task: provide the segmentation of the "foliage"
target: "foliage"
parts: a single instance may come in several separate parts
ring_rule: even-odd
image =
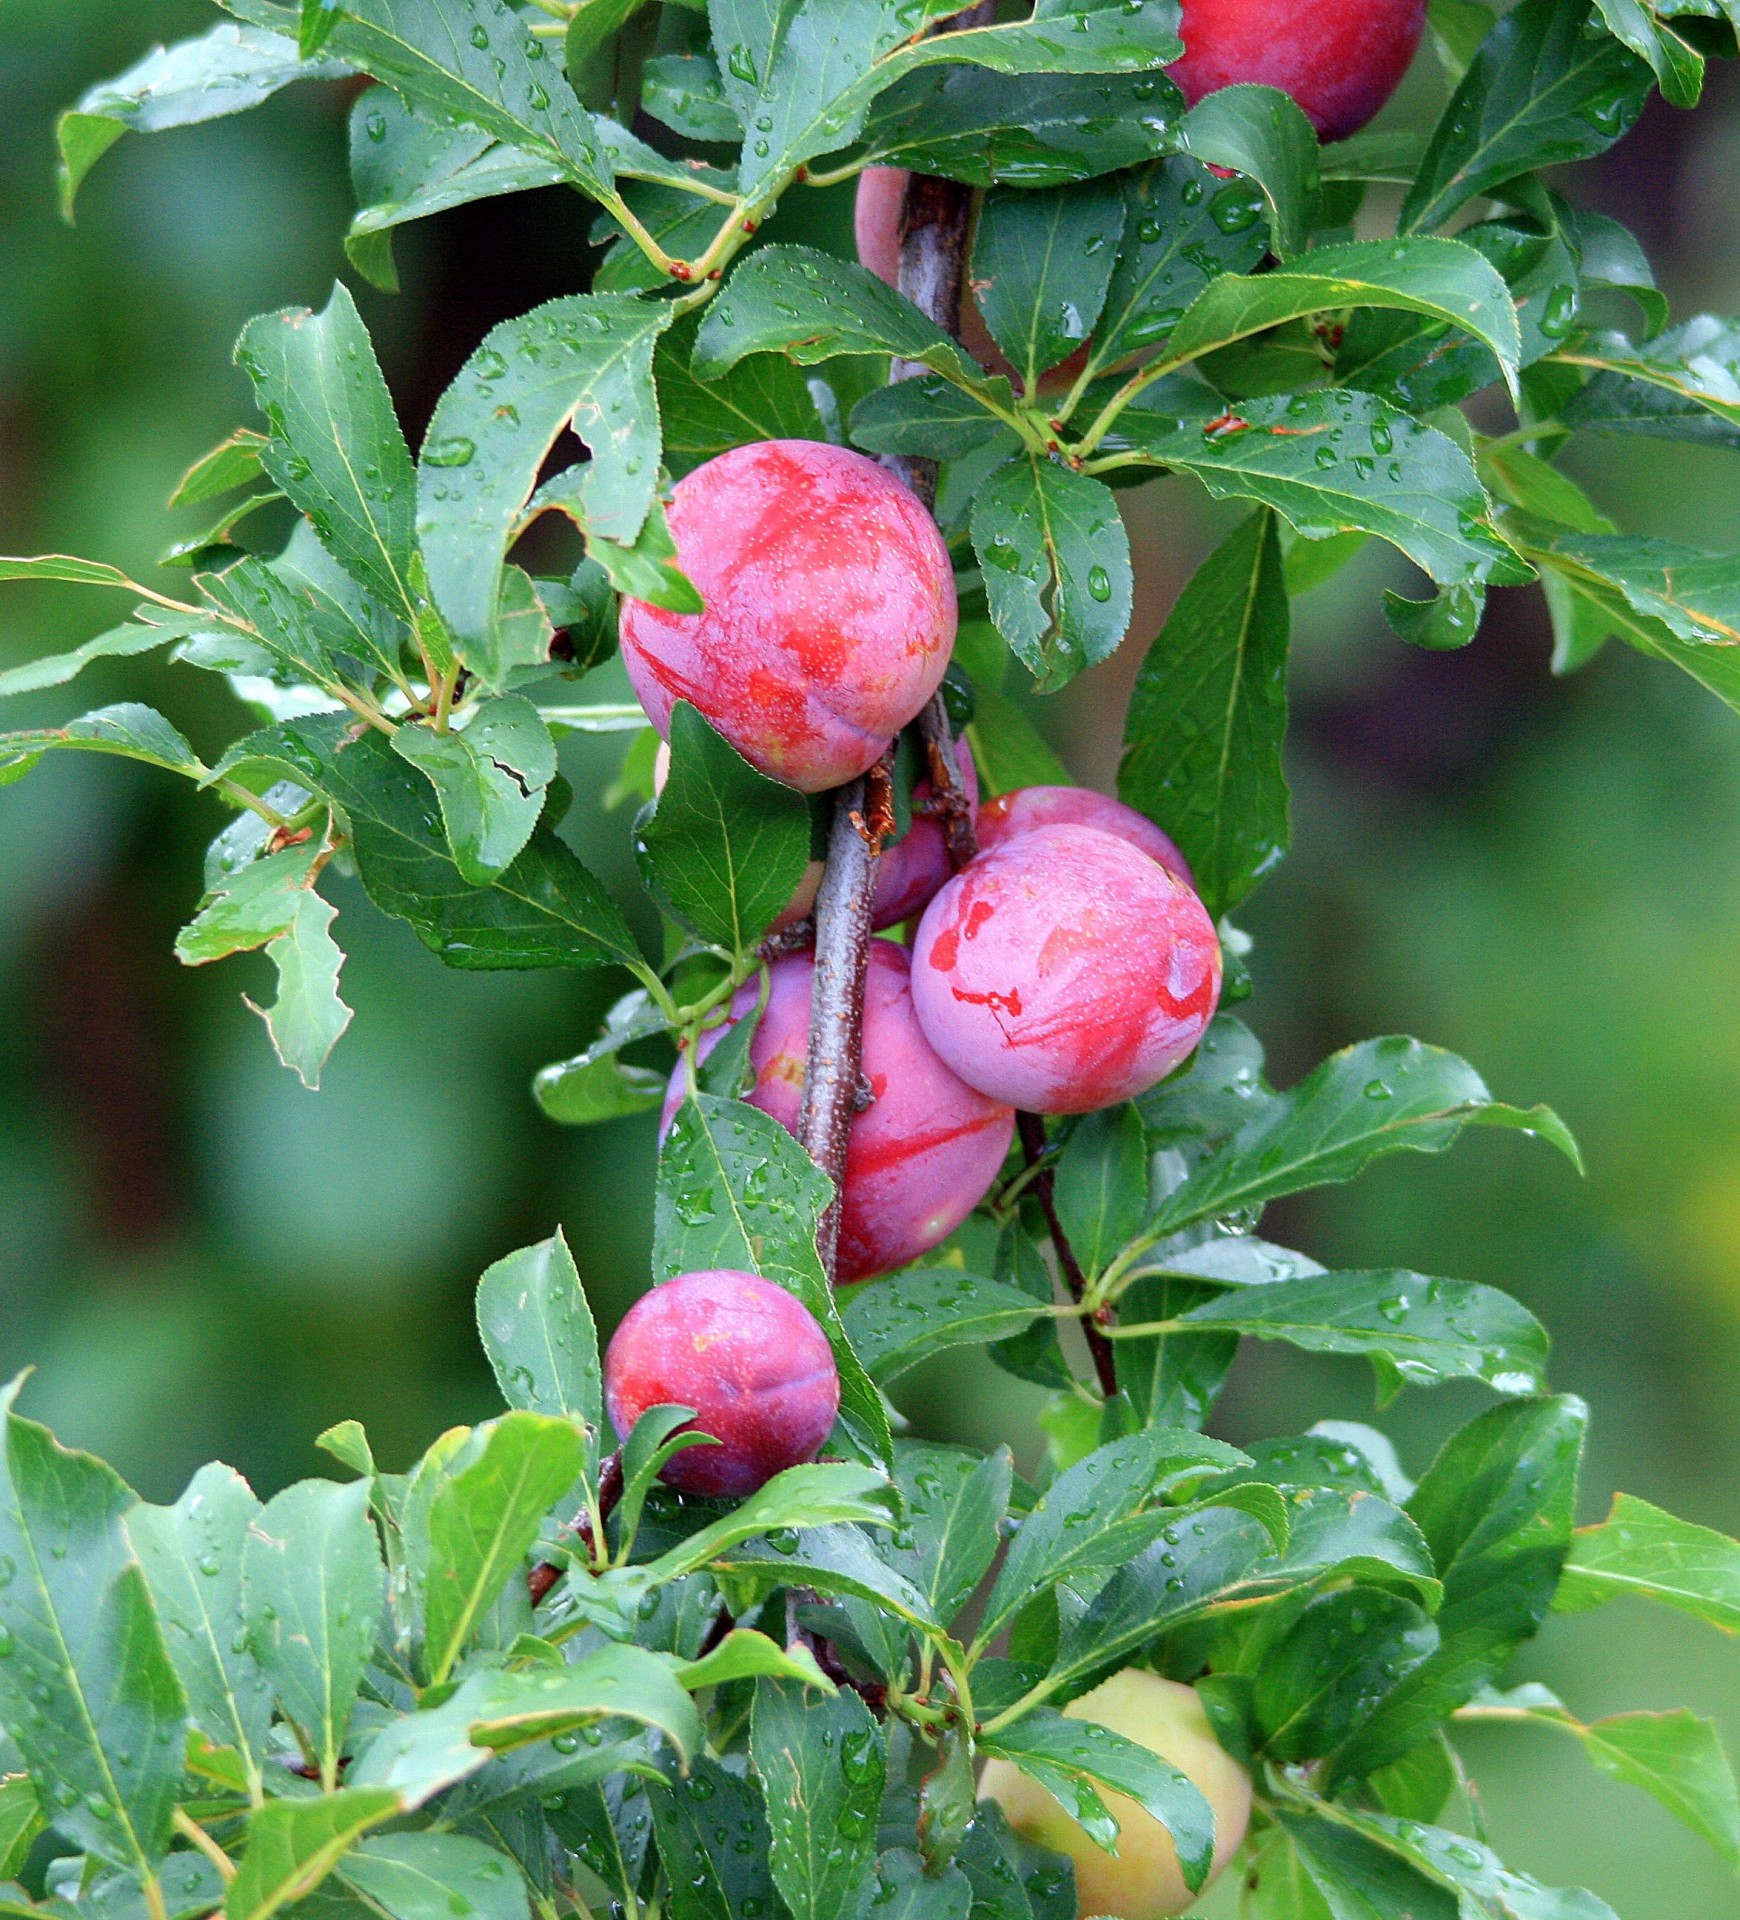
[[[608,1452],[594,1323],[560,1235],[489,1269],[479,1323],[510,1411],[386,1473],[353,1423],[322,1438],[355,1479],[304,1481],[264,1503],[219,1465],[161,1509],[6,1405],[0,1514],[0,1849],[17,1875],[44,1825],[77,1859],[7,1911],[193,1913],[555,1914],[599,1906],[691,1917],[1052,1914],[1066,1873],[972,1802],[975,1758],[1001,1755],[1064,1798],[1100,1845],[1117,1844],[1102,1789],[1133,1796],[1171,1829],[1193,1886],[1212,1851],[1200,1796],[1150,1756],[1059,1711],[1124,1664],[1198,1680],[1221,1740],[1256,1776],[1252,1895],[1263,1916],[1601,1914],[1598,1900],[1539,1888],[1445,1825],[1460,1777],[1445,1731],[1464,1719],[1547,1723],[1740,1858],[1734,1779],[1709,1726],[1686,1713],[1582,1720],[1549,1696],[1495,1686],[1548,1614],[1643,1594],[1731,1629],[1740,1617],[1740,1546],[1625,1496],[1602,1527],[1574,1530],[1584,1409],[1548,1391],[1545,1331],[1503,1292],[1400,1270],[1333,1272],[1257,1236],[1267,1203],[1494,1125],[1577,1149],[1555,1114],[1500,1103],[1466,1062],[1400,1037],[1363,1043],[1278,1093],[1249,1031],[1224,1014],[1187,1067],[1130,1107],[1055,1128],[1041,1175],[1082,1269],[1079,1295],[1055,1290],[1031,1174],[994,1189],[995,1273],[968,1272],[958,1248],[834,1304],[815,1244],[829,1184],[786,1133],[741,1101],[741,1052],[695,1067],[811,851],[809,811],[679,707],[669,783],[635,826],[636,856],[668,936],[656,959],[563,838],[557,735],[637,724],[584,683],[613,648],[616,594],[695,611],[664,514],[671,477],[727,446],[780,434],[941,461],[944,531],[976,606],[974,741],[990,784],[1033,752],[1001,690],[1015,660],[1052,691],[1125,638],[1132,577],[1115,487],[1167,474],[1253,507],[1186,591],[1139,672],[1120,791],[1185,849],[1216,915],[1234,909],[1284,854],[1287,596],[1375,536],[1411,559],[1435,592],[1387,606],[1403,640],[1438,648],[1472,639],[1488,590],[1543,583],[1565,671],[1616,637],[1740,704],[1740,559],[1625,537],[1553,463],[1574,432],[1740,444],[1740,328],[1712,315],[1671,326],[1639,248],[1541,178],[1622,138],[1655,85],[1684,106],[1740,27],[1732,7],[1526,0],[1494,25],[1461,6],[1441,37],[1462,68],[1436,132],[1402,160],[1375,135],[1324,151],[1285,96],[1237,87],[1189,111],[1162,69],[1180,53],[1174,0],[1062,0],[944,34],[945,0],[683,0],[649,11],[604,0],[227,0],[235,17],[90,91],[60,125],[65,197],[118,137],[241,111],[297,80],[355,84],[353,264],[390,287],[395,228],[443,208],[557,182],[595,201],[607,250],[591,284],[494,329],[461,368],[413,458],[351,296],[250,322],[236,350],[262,412],[193,468],[181,501],[258,490],[164,560],[191,576],[176,594],[68,556],[0,561],[0,576],[125,591],[127,623],[0,678],[0,697],[67,684],[93,659],[155,650],[228,678],[260,723],[207,764],[162,716],[131,703],[0,736],[0,780],[58,749],[120,753],[195,780],[231,808],[177,954],[190,965],[262,948],[279,972],[271,1040],[309,1087],[349,1021],[322,874],[336,865],[457,968],[616,968],[630,986],[592,1048],[539,1077],[552,1117],[587,1122],[656,1100],[649,1048],[675,1040],[688,1064],[655,1195],[657,1276],[729,1263],[789,1286],[825,1326],[843,1382],[833,1449],[732,1508],[657,1484],[674,1419],[661,1407]],[[911,165],[983,191],[971,275],[1012,381],[855,264],[756,237],[785,196],[877,163]],[[1314,1431],[1239,1452],[1201,1432],[1242,1336],[1369,1359],[1380,1396],[1460,1377],[1496,1393],[1410,1489],[1379,1445]],[[989,1456],[892,1435],[879,1388],[934,1351],[973,1344],[1056,1390],[1043,1486]],[[512,556],[545,513],[573,524],[571,565],[534,577]],[[1058,1323],[1104,1329],[1112,1392],[1078,1377]],[[299,521],[279,554],[243,548],[244,515],[282,497]],[[1351,237],[1375,183],[1407,187],[1393,238]],[[1635,338],[1596,325],[1616,288],[1639,308]],[[588,457],[548,471],[570,432]]]

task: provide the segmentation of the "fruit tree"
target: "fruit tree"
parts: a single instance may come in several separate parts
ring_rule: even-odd
[[[1544,1328],[1496,1288],[1394,1268],[1334,1271],[1261,1235],[1267,1203],[1488,1126],[1578,1161],[1561,1117],[1496,1097],[1463,1059],[1402,1036],[1355,1044],[1282,1091],[1233,1007],[1252,992],[1237,910],[1286,853],[1289,602],[1375,539],[1422,576],[1384,607],[1401,645],[1466,645],[1492,591],[1542,589],[1565,673],[1623,642],[1740,708],[1740,558],[1625,535],[1556,463],[1574,434],[1740,444],[1740,326],[1670,313],[1631,234],[1579,206],[1564,168],[1620,141],[1653,92],[1695,106],[1707,61],[1740,53],[1736,0],[1082,0],[223,0],[229,16],[89,91],[59,124],[65,201],[117,138],[243,110],[294,81],[345,88],[358,207],[345,241],[356,275],[391,290],[396,229],[453,205],[558,184],[594,203],[599,259],[568,291],[479,340],[412,454],[351,294],[253,319],[235,348],[260,410],[187,473],[177,501],[226,503],[144,583],[97,558],[0,559],[0,579],[85,582],[129,609],[83,647],[0,674],[0,695],[63,686],[94,658],[160,650],[234,689],[235,736],[202,751],[138,703],[0,735],[0,781],[63,749],[130,756],[200,785],[220,812],[183,961],[263,950],[277,969],[269,1042],[311,1089],[349,1021],[327,874],[345,873],[449,967],[608,969],[622,990],[592,1044],[537,1077],[543,1112],[570,1126],[663,1107],[653,1216],[652,1283],[605,1348],[560,1230],[482,1275],[476,1318],[508,1410],[441,1435],[402,1472],[350,1421],[320,1437],[341,1472],[259,1497],[216,1463],[161,1508],[5,1402],[0,1478],[0,1908],[19,1916],[544,1920],[1052,1920],[1179,1913],[1223,1873],[1258,1920],[1602,1920],[1599,1898],[1537,1884],[1487,1847],[1456,1737],[1468,1720],[1553,1725],[1737,1859],[1740,1800],[1713,1728],[1689,1712],[1583,1719],[1506,1666],[1550,1616],[1641,1593],[1729,1629],[1740,1623],[1740,1545],[1625,1495],[1605,1522],[1575,1526],[1585,1407],[1551,1388]],[[1140,663],[1115,799],[1069,788],[1010,691],[1054,692],[1128,640],[1133,568],[1117,490],[1159,481],[1239,507]],[[1483,1383],[1489,1400],[1411,1484],[1377,1429],[1333,1424],[1236,1448],[1206,1430],[1242,1338],[1368,1359],[1380,1401],[1449,1380]],[[944,1447],[903,1429],[886,1390],[920,1360],[973,1345],[1048,1394],[1044,1449]],[[564,839],[563,735],[624,732],[643,903],[615,899]],[[781,210],[860,177],[857,261],[782,239]],[[1427,136],[1365,127],[1415,61],[1444,104]],[[280,552],[250,544],[250,515],[281,500],[297,518]]]

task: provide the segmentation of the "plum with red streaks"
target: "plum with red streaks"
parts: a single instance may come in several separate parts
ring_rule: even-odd
[[[1141,814],[1121,802],[1088,788],[1045,784],[1019,789],[998,796],[980,808],[976,822],[980,849],[985,852],[1017,836],[1044,826],[1069,824],[1089,827],[1110,833],[1145,852],[1181,882],[1194,889],[1194,877],[1187,860],[1168,835]]]
[[[932,1249],[957,1228],[989,1189],[1007,1154],[1014,1126],[1013,1109],[965,1084],[932,1050],[913,1013],[907,950],[887,940],[871,940],[864,1003],[862,1070],[873,1099],[850,1123],[836,1275],[841,1282],[860,1280],[902,1266]],[[769,999],[749,1051],[755,1082],[745,1099],[797,1135],[806,1069],[814,962],[808,953],[781,958],[771,966]],[[668,1126],[684,1093],[684,1068],[680,1062],[668,1094],[663,1123]],[[753,983],[741,990],[733,1004],[733,1022],[756,1004]],[[720,1027],[702,1037],[703,1058],[727,1029]]]
[[[1396,91],[1419,47],[1427,18],[1426,0],[1285,0],[1183,0],[1181,32],[1186,55],[1167,70],[1191,105],[1225,86],[1253,82],[1291,94],[1326,142],[1346,139],[1368,123]]]
[[[1196,894],[1153,859],[1123,839],[1091,827],[1057,824],[1022,834],[979,856],[940,891],[921,920],[912,959],[912,997],[918,1021],[931,1045],[960,1078],[992,1098],[1038,1113],[1081,1113],[1115,1104],[1155,1085],[1194,1050],[1215,1010],[1221,986],[1221,957],[1214,927]]]
[[[686,1274],[656,1287],[635,1303],[616,1330],[605,1356],[605,1391],[610,1420],[624,1439],[644,1412],[657,1405],[682,1405],[695,1410],[690,1427],[710,1435],[721,1444],[689,1446],[664,1466],[660,1478],[682,1491],[718,1497],[743,1497],[783,1470],[815,1459],[833,1427],[839,1404],[839,1379],[828,1339],[811,1312],[787,1290],[749,1273],[719,1268]]]
[[[864,772],[934,693],[947,667],[957,621],[953,569],[936,524],[910,489],[862,454],[814,441],[774,440],[736,447],[693,470],[675,488],[668,516],[680,566],[707,603],[699,615],[679,614],[625,596],[620,626],[624,667],[650,721],[668,738],[672,708],[685,699],[752,764],[774,778],[807,793],[835,787]]]

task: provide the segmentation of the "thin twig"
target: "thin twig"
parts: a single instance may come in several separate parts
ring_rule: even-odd
[[[237,1866],[220,1845],[181,1808],[177,1806],[172,1815],[172,1827],[211,1861],[226,1885],[236,1877]]]
[[[1087,1287],[1086,1277],[1066,1235],[1056,1209],[1053,1171],[1045,1166],[1034,1177],[1030,1189],[1043,1214],[1055,1251],[1059,1269],[1072,1297],[1079,1305],[1084,1299]],[[1092,1318],[1084,1315],[1081,1325],[1102,1390],[1109,1400],[1118,1391],[1114,1350]],[[1018,1134],[1028,1166],[1037,1167],[1048,1149],[1044,1121],[1038,1114],[1018,1114]]]
[[[598,1515],[601,1524],[606,1521],[620,1500],[623,1490],[622,1454],[618,1449],[605,1458],[601,1466],[598,1493]],[[547,1562],[534,1567],[527,1576],[531,1603],[535,1607],[546,1597],[561,1576],[562,1569]],[[591,1516],[584,1509],[571,1524],[571,1529],[585,1545],[589,1553],[596,1553],[599,1542],[594,1539]]]

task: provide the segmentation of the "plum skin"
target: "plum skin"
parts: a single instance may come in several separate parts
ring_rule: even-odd
[[[952,563],[934,522],[910,489],[862,454],[818,442],[776,440],[735,447],[698,467],[677,484],[668,515],[680,565],[707,603],[701,615],[677,614],[625,596],[620,621],[623,663],[649,720],[666,738],[675,701],[688,700],[753,766],[804,792],[820,792],[858,777],[878,758],[889,739],[918,714],[942,680],[952,648],[957,619]]]
[[[1187,52],[1167,70],[1191,106],[1224,86],[1254,82],[1290,93],[1326,143],[1346,139],[1368,123],[1394,94],[1418,50],[1426,21],[1426,0],[1320,0],[1305,6],[1298,0],[1183,0],[1181,35]]]
[[[976,858],[936,895],[921,920],[912,957],[912,995],[918,1021],[932,1047],[965,1082],[994,1098],[1037,1113],[1082,1113],[1130,1099],[1158,1082],[1194,1050],[1216,1008],[1223,974],[1215,927],[1195,894],[1131,843],[1092,827],[1058,824],[1018,835]]]
[[[1129,842],[1150,856],[1187,887],[1195,888],[1194,875],[1184,855],[1167,835],[1144,816],[1123,803],[1091,789],[1043,784],[998,795],[979,810],[976,821],[980,849],[985,852],[1016,836],[1048,825],[1071,824],[1096,828]]]
[[[814,1460],[833,1428],[839,1401],[839,1378],[827,1337],[809,1310],[787,1290],[748,1273],[719,1268],[690,1273],[661,1284],[640,1298],[620,1323],[605,1355],[605,1392],[611,1423],[625,1440],[640,1415],[653,1405],[683,1405],[695,1409],[691,1427],[712,1435],[721,1445],[687,1447],[664,1466],[660,1478],[682,1491],[717,1497],[743,1497],[786,1468]]]
[[[862,1068],[874,1098],[850,1124],[838,1246],[837,1279],[846,1284],[907,1264],[940,1243],[961,1224],[997,1178],[1013,1136],[1014,1110],[964,1085],[927,1044],[912,1008],[907,953],[889,940],[870,941],[864,1005]],[[749,1050],[755,1081],[745,1099],[797,1136],[806,1066],[814,960],[808,953],[783,957],[770,966],[770,998]],[[686,1075],[680,1061],[667,1096],[663,1125],[669,1126],[683,1095]],[[741,990],[732,1006],[733,1021],[755,1006],[754,983]],[[703,1059],[727,1029],[722,1027],[702,1036]]]
[[[988,1761],[979,1785],[980,1797],[997,1800],[1018,1833],[1069,1856],[1074,1862],[1079,1913],[1128,1920],[1161,1920],[1185,1912],[1198,1897],[1185,1884],[1170,1833],[1134,1800],[1104,1788],[1099,1791],[1120,1829],[1116,1856],[1101,1850],[1049,1792],[1005,1760]],[[1241,1845],[1248,1827],[1252,1794],[1250,1774],[1218,1744],[1195,1690],[1142,1669],[1125,1669],[1063,1709],[1066,1717],[1096,1722],[1150,1749],[1184,1772],[1206,1797],[1214,1817],[1215,1842],[1208,1884],[1222,1872]]]
[[[872,907],[872,928],[878,931],[900,924],[922,910],[952,875],[953,869],[941,820],[922,812],[933,796],[928,774],[913,783],[913,816],[907,833],[880,855]],[[964,738],[956,742],[957,759],[971,818],[977,823],[979,800],[978,776],[970,749]]]

